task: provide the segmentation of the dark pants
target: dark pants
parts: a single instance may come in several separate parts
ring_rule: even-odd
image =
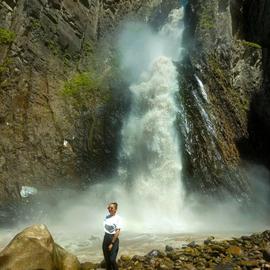
[[[109,251],[108,247],[111,243],[114,235],[105,233],[102,247],[105,261],[106,265],[106,270],[118,270],[118,267],[116,262],[116,258],[118,253],[119,247],[119,239],[117,239],[113,245],[112,249],[113,250]]]

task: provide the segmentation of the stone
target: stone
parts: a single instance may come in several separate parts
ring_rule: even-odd
[[[168,245],[167,246],[166,244],[165,249],[166,252],[173,251],[173,247],[172,247]]]
[[[227,253],[232,255],[235,256],[241,256],[243,252],[242,251],[240,247],[236,246],[233,246],[229,247],[226,251]]]
[[[196,267],[192,264],[186,263],[188,264],[184,264],[183,267],[183,269],[188,270],[196,270]]]
[[[81,264],[81,270],[91,270],[96,269],[96,264],[89,262],[85,262]]]
[[[50,233],[45,225],[32,225],[16,235],[13,239],[8,245],[0,254],[0,269],[24,270],[33,269],[53,270],[57,269],[66,270],[80,270],[81,268],[80,264],[76,256],[73,255],[64,250],[64,249],[55,243]]]
[[[135,255],[132,257],[133,262],[134,261],[144,262],[146,259],[144,256]]]
[[[239,265],[240,264],[242,266],[250,267],[254,267],[258,266],[258,262],[255,260],[247,260],[243,261],[240,261]]]
[[[267,248],[263,250],[263,257],[265,260],[270,262],[270,248]]]
[[[193,241],[191,242],[186,246],[193,248],[197,246],[195,241]]]
[[[161,264],[158,268],[158,269],[163,270],[171,269],[166,265],[164,264]]]
[[[152,257],[157,257],[162,253],[158,250],[154,250],[150,251],[147,255],[147,256]]]
[[[124,261],[125,262],[132,260],[131,259],[131,257],[127,255],[121,255],[120,260]]]
[[[218,264],[215,268],[215,270],[234,270],[234,265],[232,264]]]
[[[207,245],[211,243],[212,243],[212,241],[216,238],[212,236],[208,237],[205,241],[204,239],[204,244]]]

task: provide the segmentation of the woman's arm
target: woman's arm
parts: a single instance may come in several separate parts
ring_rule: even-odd
[[[114,244],[115,240],[116,241],[120,234],[120,229],[117,229],[112,240],[112,244]]]
[[[117,229],[114,235],[110,245],[108,247],[109,251],[111,251],[113,246],[113,245],[119,236],[120,234],[120,229]]]

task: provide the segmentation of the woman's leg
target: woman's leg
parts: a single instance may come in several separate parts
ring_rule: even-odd
[[[112,249],[110,253],[110,263],[112,270],[118,270],[118,267],[116,262],[116,258],[118,253],[119,247],[119,239],[117,239],[114,244]]]
[[[111,240],[105,233],[102,246],[103,252],[104,257],[106,266],[106,270],[112,270],[110,256],[110,251],[108,249],[109,244],[111,243]]]

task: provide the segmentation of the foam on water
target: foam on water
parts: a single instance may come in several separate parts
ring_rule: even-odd
[[[141,210],[136,213],[136,223],[153,230],[163,228],[174,230],[181,227],[181,223],[179,219],[180,210],[183,206],[184,190],[181,178],[182,163],[179,148],[178,138],[175,128],[175,122],[178,111],[175,101],[175,95],[179,90],[177,77],[178,75],[173,60],[178,60],[181,56],[181,41],[183,29],[181,26],[183,15],[183,9],[175,9],[170,14],[168,18],[168,23],[164,25],[156,37],[161,43],[159,54],[155,54],[150,61],[148,68],[142,71],[138,82],[133,83],[130,88],[132,99],[131,111],[123,126],[121,151],[119,158],[120,162],[119,173],[119,177],[130,194],[129,203]]]

